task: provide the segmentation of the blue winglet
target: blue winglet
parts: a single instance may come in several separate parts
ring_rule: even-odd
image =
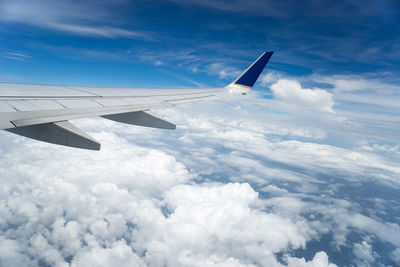
[[[273,53],[272,51],[267,51],[269,52],[264,52],[248,69],[235,80],[232,84],[235,85],[244,87],[248,88],[252,88],[261,73],[271,57]]]

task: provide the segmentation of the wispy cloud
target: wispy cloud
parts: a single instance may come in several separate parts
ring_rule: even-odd
[[[285,16],[287,9],[284,9],[284,4],[276,1],[264,0],[265,1],[253,0],[246,1],[244,2],[239,0],[227,1],[198,0],[183,1],[181,0],[170,0],[184,5],[194,5],[226,11],[237,12],[249,12],[254,13],[261,14],[265,16],[278,17]]]
[[[148,34],[136,31],[129,30],[116,26],[115,21],[118,21],[118,17],[109,10],[112,6],[112,2],[106,2],[88,1],[84,2],[74,1],[53,1],[47,0],[41,1],[19,0],[14,1],[8,0],[0,2],[0,21],[8,22],[21,23],[77,35],[92,37],[119,38],[152,39]]]
[[[275,18],[287,18],[294,17],[298,18],[299,14],[303,17],[323,17],[328,16],[332,18],[337,18],[341,19],[354,15],[355,13],[359,16],[375,16],[384,13],[388,16],[394,16],[398,15],[398,8],[390,1],[383,3],[379,1],[371,1],[367,3],[360,3],[356,1],[336,1],[335,3],[331,3],[321,0],[308,1],[304,2],[299,2],[287,0],[282,1],[260,0],[251,0],[243,2],[239,0],[223,1],[201,0],[168,0],[183,5],[192,5],[230,12],[238,12],[270,17]]]
[[[240,71],[234,67],[232,66],[226,66],[225,64],[221,63],[213,63],[209,65],[208,65],[206,69],[206,73],[207,73],[210,75],[216,75],[221,79],[233,78],[237,77],[240,73]]]
[[[57,23],[49,25],[53,28],[57,30],[68,32],[72,34],[87,36],[99,37],[112,38],[125,37],[123,38],[146,39],[151,40],[150,36],[146,34],[114,27],[102,26],[98,27],[94,26],[80,25],[76,25]]]
[[[6,52],[8,53],[5,53],[4,57],[10,59],[20,61],[27,61],[30,57],[31,59],[31,56],[20,53],[10,52]]]

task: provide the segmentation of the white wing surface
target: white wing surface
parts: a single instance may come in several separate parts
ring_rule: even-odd
[[[175,125],[157,117],[150,110],[160,108],[172,107],[180,104],[214,100],[227,97],[233,94],[244,94],[252,87],[272,55],[272,52],[265,52],[240,76],[231,84],[225,87],[219,88],[189,89],[162,89],[76,87],[41,85],[0,83],[0,128],[19,135],[50,143],[87,149],[100,150],[100,144],[90,136],[75,127],[68,121],[74,119],[97,116],[124,123],[166,129],[175,129]]]

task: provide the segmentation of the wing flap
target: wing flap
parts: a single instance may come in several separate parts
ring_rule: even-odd
[[[115,121],[128,124],[142,126],[155,128],[175,130],[176,129],[176,125],[169,122],[159,117],[153,113],[149,111],[140,111],[136,112],[123,113],[110,115],[101,116],[104,118]]]
[[[14,112],[17,110],[14,108],[9,104],[4,101],[0,101],[0,113],[9,112]]]
[[[56,101],[63,106],[68,109],[83,108],[89,108],[102,107],[102,105],[96,102],[92,99],[60,99]]]
[[[72,147],[94,150],[100,150],[100,143],[90,136],[67,121],[63,121],[59,122],[41,124],[19,127],[17,128],[7,129],[9,132],[26,137],[45,142],[55,144]]]

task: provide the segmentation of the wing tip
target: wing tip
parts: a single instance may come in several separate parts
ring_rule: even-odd
[[[269,61],[274,52],[272,51],[265,51],[262,55],[245,70],[231,85],[243,87],[250,89],[252,88],[259,77],[261,73]]]

